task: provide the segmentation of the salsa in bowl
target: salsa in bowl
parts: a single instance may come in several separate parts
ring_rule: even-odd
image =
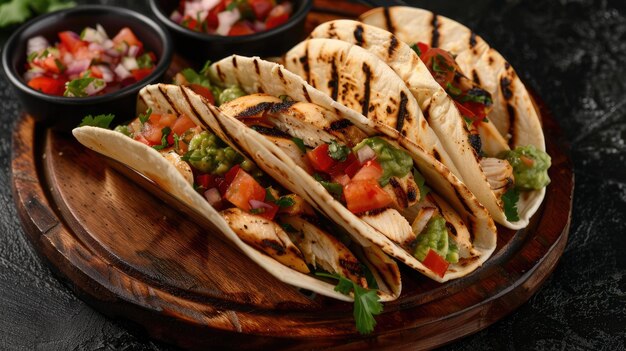
[[[168,33],[152,20],[145,16],[131,10],[112,6],[91,5],[76,7],[35,18],[18,29],[8,40],[2,53],[2,65],[8,79],[14,87],[17,96],[22,103],[25,112],[33,117],[39,122],[57,129],[68,130],[78,125],[84,116],[91,114],[95,115],[112,112],[121,119],[135,110],[137,93],[143,86],[160,80],[165,73],[171,61],[173,51],[171,39]],[[100,83],[92,84],[97,79],[103,81],[108,72],[103,72],[102,60],[105,56],[95,57],[95,48],[80,36],[87,27],[98,32],[98,24],[103,28],[111,42],[121,32],[124,39],[118,41],[129,47],[121,51],[128,58],[131,46],[141,46],[140,50],[134,49],[137,61],[141,55],[152,53],[156,59],[149,72],[145,71],[133,81],[122,79],[111,84],[109,90],[101,89]],[[37,77],[50,77],[61,81],[64,74],[70,83],[75,78],[89,78],[72,85],[73,92],[65,94],[67,84],[58,82],[48,86],[40,81],[38,85],[30,81]],[[57,41],[61,44],[67,59],[61,57],[61,50],[57,47],[58,52],[54,52]],[[68,67],[83,59],[80,67]],[[28,48],[31,38],[40,38],[30,43],[36,47]],[[130,32],[139,41],[134,43],[129,35]],[[48,89],[55,90],[56,94],[46,93]],[[65,42],[60,39],[60,33],[66,33],[61,36],[66,38]],[[118,75],[106,79],[118,80]],[[88,37],[97,33],[85,33]],[[52,49],[45,52],[48,44]],[[71,70],[71,80],[67,70]],[[132,75],[132,69],[126,69]],[[81,49],[85,44],[88,49]],[[77,47],[67,48],[73,45]]]

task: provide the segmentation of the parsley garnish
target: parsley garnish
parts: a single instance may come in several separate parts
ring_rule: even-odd
[[[161,150],[169,146],[168,141],[167,142],[168,137],[171,132],[171,128],[170,127],[166,127],[161,130],[162,132],[161,144],[159,145],[151,146],[156,150]]]
[[[105,84],[104,80],[95,78],[88,76],[92,73],[89,70],[85,72],[84,77],[75,79],[67,83],[65,93],[64,91],[64,96],[71,97],[85,97],[89,95],[85,91],[88,86],[93,83],[97,87],[101,84]]]
[[[328,153],[331,158],[337,161],[342,162],[346,160],[348,155],[351,153],[351,149],[344,145],[339,144],[336,140],[332,140],[328,148]]]
[[[519,191],[515,188],[510,188],[502,197],[503,204],[504,206],[504,210],[507,220],[511,222],[519,221],[519,216],[518,211],[517,204],[519,200]]]
[[[306,153],[306,147],[302,139],[294,137],[291,140],[296,144],[302,153]]]
[[[376,290],[372,290],[364,288],[344,277],[336,274],[317,272],[316,275],[322,277],[339,280],[334,290],[348,296],[351,291],[354,293],[354,309],[353,314],[356,324],[357,331],[362,334],[368,334],[372,332],[376,324],[375,315],[379,315],[383,311],[383,307],[377,294],[376,295]]]
[[[411,49],[415,51],[418,56],[421,56],[422,54],[422,53],[417,44],[412,44],[410,47]]]
[[[420,196],[419,201],[423,200],[426,196],[430,190],[428,186],[425,185],[425,179],[421,173],[416,169],[415,170],[414,168],[413,173],[414,180],[418,187],[420,194]]]
[[[91,126],[103,128],[108,129],[112,121],[116,116],[112,114],[101,114],[96,116],[88,115],[83,118],[79,127],[86,126]]]
[[[139,116],[138,117],[141,123],[141,124],[145,124],[149,119],[152,113],[152,109],[150,108],[148,108],[144,114],[139,114]]]

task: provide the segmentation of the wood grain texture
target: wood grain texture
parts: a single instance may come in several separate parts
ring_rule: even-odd
[[[444,284],[433,282],[410,270],[403,269],[403,294],[397,301],[386,304],[374,334],[362,338],[353,328],[352,305],[306,294],[278,281],[255,265],[215,233],[172,205],[164,202],[117,171],[101,157],[83,148],[69,136],[40,129],[30,117],[24,115],[15,128],[13,138],[12,174],[14,198],[26,233],[37,250],[81,297],[109,316],[126,318],[142,326],[151,336],[188,348],[218,347],[244,349],[275,347],[290,349],[337,347],[348,349],[375,347],[432,348],[485,328],[523,303],[535,292],[553,269],[565,246],[570,219],[573,183],[572,167],[557,126],[547,110],[542,109],[548,151],[552,157],[551,180],[543,206],[533,218],[528,228],[517,232],[500,228],[497,252],[483,267],[467,277]],[[312,20],[325,21],[330,14],[312,14]]]

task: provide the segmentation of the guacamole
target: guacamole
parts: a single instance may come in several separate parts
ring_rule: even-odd
[[[547,171],[551,164],[551,159],[548,154],[538,149],[533,145],[517,147],[513,150],[504,153],[502,158],[507,160],[513,168],[516,188],[522,190],[535,190],[540,189],[546,186],[551,182]]]
[[[213,134],[203,131],[192,138],[189,144],[189,150],[185,155],[185,159],[195,168],[202,172],[218,175],[223,175],[235,165],[243,161],[243,157],[230,147],[224,145],[222,141]]]
[[[420,233],[415,233],[418,234],[413,255],[415,257],[420,261],[424,260],[430,249],[434,251],[449,262],[454,263],[458,262],[459,257],[458,252],[458,248],[454,242],[449,236],[447,231],[445,219],[441,216],[435,214],[429,221],[425,229]]]
[[[379,180],[380,185],[383,186],[387,185],[391,177],[396,177],[401,178],[407,175],[413,168],[413,161],[408,153],[394,147],[383,139],[379,137],[366,138],[353,148],[353,151],[356,152],[366,145],[373,149],[376,154],[376,159],[383,169],[383,175]]]
[[[228,102],[235,99],[246,95],[245,91],[243,91],[240,87],[236,86],[232,86],[232,87],[224,89],[219,95],[218,101],[219,101],[218,105]]]

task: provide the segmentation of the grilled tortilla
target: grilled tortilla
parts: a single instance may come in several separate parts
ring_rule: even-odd
[[[330,297],[346,301],[352,300],[353,296],[348,296],[334,290],[335,286],[317,277],[309,268],[320,268],[329,273],[342,275],[363,287],[368,287],[364,270],[367,266],[378,286],[377,293],[382,301],[394,300],[399,296],[401,289],[400,273],[397,264],[376,246],[364,240],[367,246],[362,248],[353,242],[348,246],[326,232],[309,219],[311,215],[293,216],[279,213],[296,230],[287,232],[275,221],[233,206],[220,211],[210,205],[208,201],[194,189],[191,169],[173,151],[160,152],[119,132],[93,127],[80,127],[73,130],[74,136],[84,145],[127,166],[145,176],[212,224],[215,230],[222,233],[246,255],[275,277],[283,282]],[[201,99],[194,93],[189,93],[178,85],[154,85],[143,88],[140,92],[140,105],[144,105],[157,114],[175,114],[188,117],[198,126],[215,134],[234,149],[239,150],[220,125],[213,123],[213,130],[197,116],[202,113],[207,119],[226,120],[217,109],[212,106],[197,103]],[[268,163],[267,168],[279,170],[278,166]]]
[[[475,195],[487,208],[496,221],[508,227],[517,229],[526,226],[542,199],[537,191],[524,193],[517,205],[521,217],[514,223],[506,218],[502,196],[513,185],[513,168],[507,163],[494,158],[509,150],[508,144],[489,120],[468,124],[449,95],[433,77],[414,50],[390,33],[378,28],[349,20],[336,20],[319,25],[311,34],[312,39],[301,43],[292,49],[285,57],[286,67],[304,77],[317,87],[326,86],[335,65],[342,64],[357,67],[366,63],[376,66],[388,65],[395,74],[377,77],[387,85],[379,84],[383,92],[393,95],[396,84],[387,81],[403,81],[416,100],[428,123],[439,139],[456,167],[450,169],[465,182]],[[339,76],[339,82],[348,81],[363,90],[363,93],[345,90],[340,93],[357,97],[376,87],[368,83],[367,78],[344,69]],[[418,121],[407,121],[407,129],[419,129]],[[378,118],[376,121],[392,125],[392,119]],[[351,98],[338,96],[339,101]],[[411,134],[402,134],[407,138],[411,139]]]
[[[486,210],[458,178],[428,152],[413,142],[400,138],[414,164],[426,179],[430,187],[437,190],[438,195],[428,196],[428,202],[444,217],[448,231],[459,247],[460,260],[450,266],[443,276],[437,275],[411,254],[401,242],[412,228],[406,218],[421,218],[428,215],[428,209],[413,215],[404,214],[392,208],[376,213],[355,214],[338,201],[317,181],[310,174],[284,145],[294,137],[302,139],[305,145],[311,147],[323,144],[332,138],[350,146],[350,140],[377,135],[400,135],[396,130],[369,120],[364,116],[338,103],[280,65],[255,58],[232,56],[210,65],[210,73],[213,79],[224,87],[238,86],[250,95],[232,101],[219,107],[227,118],[220,119],[200,109],[207,103],[200,98],[190,98],[190,105],[196,109],[208,125],[218,124],[237,145],[265,171],[277,178],[282,177],[283,183],[288,189],[301,195],[338,224],[345,228],[357,242],[371,242],[380,247],[383,251],[433,279],[441,282],[464,276],[478,267],[489,257],[495,248],[496,240],[496,229],[493,221]],[[252,117],[271,121],[273,131],[269,134],[261,128],[249,128],[242,121]],[[400,148],[393,138],[385,137],[388,143]],[[276,141],[284,133],[282,142]]]

